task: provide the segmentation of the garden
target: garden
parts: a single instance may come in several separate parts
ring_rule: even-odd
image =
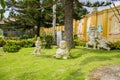
[[[1,0],[0,3],[0,80],[111,80],[109,79],[116,80],[120,80],[120,42],[118,37],[116,42],[110,42],[107,37],[111,35],[111,33],[107,32],[107,26],[106,22],[110,22],[106,19],[108,18],[107,11],[103,11],[103,16],[104,18],[102,22],[104,27],[101,27],[101,29],[99,32],[98,27],[99,25],[94,22],[97,22],[97,8],[102,6],[103,7],[113,4],[114,9],[113,11],[115,16],[116,14],[115,9],[119,13],[116,6],[110,1],[98,1],[94,2],[90,1],[81,2],[81,0],[25,0]],[[91,19],[89,27],[86,14],[93,13]],[[94,11],[90,12],[84,7],[92,8]],[[82,21],[86,21],[79,26],[78,20],[80,23]],[[5,12],[9,12],[6,18],[5,17]],[[117,22],[119,22],[119,17],[116,16]],[[83,29],[78,27],[82,25]],[[81,32],[77,32],[77,28],[79,31]],[[92,19],[96,21],[94,21],[93,23]],[[112,20],[112,18],[109,19]],[[117,23],[114,24],[117,25]]]
[[[101,50],[86,49],[85,46],[85,42],[74,40],[76,47],[70,51],[70,55],[68,59],[66,60],[59,58],[61,59],[58,59],[53,56],[58,48],[59,47],[51,44],[49,44],[50,48],[46,47],[46,49],[44,44],[41,50],[41,54],[33,54],[35,44],[34,46],[34,44],[36,39],[34,37],[33,39],[29,39],[13,40],[6,40],[4,46],[0,48],[0,71],[1,71],[0,75],[0,79],[3,80],[83,80],[88,79],[90,74],[92,71],[97,69],[102,66],[119,65],[120,61],[120,42],[112,43],[112,47],[111,45],[112,50],[111,51]],[[52,41],[50,35],[46,38],[46,42],[48,40],[49,42]],[[44,42],[44,37],[43,40]]]

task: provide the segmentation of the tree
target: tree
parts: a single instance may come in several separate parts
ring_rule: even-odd
[[[26,0],[22,1],[18,1],[14,6],[15,7],[14,10],[15,10],[14,13],[18,13],[16,15],[18,16],[14,16],[15,19],[14,24],[20,24],[25,27],[33,27],[34,29],[34,26],[37,26],[37,35],[38,37],[40,33],[39,30],[40,32],[40,27],[51,27],[52,25],[52,18],[51,20],[52,16],[52,8],[50,7],[45,7],[42,5],[46,2],[44,2],[45,0],[41,3],[41,2],[38,1],[40,0]],[[8,21],[9,24],[11,21]]]
[[[94,7],[105,6],[111,4],[110,2],[106,2],[106,4],[104,1],[102,2],[97,1],[94,3],[89,2],[89,1],[85,3],[80,2],[77,0],[65,0],[65,32],[66,40],[68,44],[68,46],[67,44],[68,48],[73,48],[74,47],[73,38],[73,5],[74,7],[73,3],[75,2],[80,5],[83,6]]]
[[[0,0],[0,19],[3,19],[5,10],[6,5],[5,0]]]
[[[56,7],[56,11],[57,21],[56,20],[57,25],[64,25],[65,21],[65,2],[61,2],[57,3]],[[74,2],[73,5],[73,13],[72,17],[73,15],[73,19],[78,20],[82,19],[85,15],[89,13],[86,8],[85,8],[81,5],[80,5],[76,2]]]
[[[67,41],[67,45],[69,49],[70,48],[74,47],[73,38],[73,1],[75,0],[65,0],[65,40]]]
[[[120,24],[120,18],[119,18],[120,16],[120,12],[117,8],[114,2],[112,2],[113,6],[114,6],[115,10],[110,6],[110,7],[114,13],[114,14]],[[115,12],[116,10],[117,12],[118,13]],[[118,15],[117,16],[117,14],[118,14]]]
[[[31,0],[27,1],[29,0],[23,0],[27,3],[25,5],[25,2],[23,6],[21,6],[21,9],[17,10],[22,15],[23,19],[24,20],[30,24],[36,24],[37,28],[38,27],[37,31],[38,30],[37,32],[39,33],[39,28],[40,28],[43,24],[48,24],[50,22],[50,14],[48,12],[52,11],[49,9],[51,9],[50,7],[54,4],[60,1],[64,3],[65,5],[64,4],[65,10],[65,32],[66,40],[68,43],[68,48],[70,48],[74,47],[73,40],[73,15],[74,17],[73,11],[74,3],[77,4],[81,5],[82,6],[97,7],[104,5],[109,5],[104,3],[106,2],[100,2],[102,3],[98,2],[98,1],[93,4],[88,1],[89,2],[84,3],[80,2],[77,0],[54,0],[56,1],[50,0]],[[37,3],[38,4],[33,4],[33,2]],[[42,3],[38,3],[41,1],[43,1]],[[45,17],[48,16],[49,16],[49,17]],[[46,19],[48,20],[43,20]],[[39,35],[38,33],[38,37]],[[49,10],[51,11],[48,11]],[[48,14],[45,14],[46,13]]]

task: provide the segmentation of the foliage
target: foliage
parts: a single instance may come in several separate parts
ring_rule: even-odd
[[[86,41],[81,41],[80,39],[79,44],[79,46],[81,46],[85,47],[86,45]]]
[[[111,49],[116,49],[120,50],[120,41],[115,41],[117,42],[111,42]]]
[[[19,43],[21,47],[26,47],[24,48],[33,47],[35,46],[35,41],[32,39],[27,39],[23,40],[20,40],[20,43]]]
[[[73,13],[73,17],[75,20],[79,20],[83,18],[84,18],[85,15],[89,13],[86,8],[83,7],[83,5],[80,5],[79,2],[78,2],[75,0],[74,2],[73,9],[74,9]]]
[[[74,39],[74,44],[75,46],[79,46],[79,42],[78,39]]]
[[[35,40],[33,39],[24,39],[20,40],[6,40],[6,43],[4,47],[3,48],[4,51],[7,52],[18,52],[21,48],[25,48],[34,47],[35,45]]]
[[[74,36],[74,39],[78,39],[78,35],[76,33]]]
[[[0,36],[0,47],[3,47],[5,44],[4,36]]]
[[[64,17],[65,19],[65,13],[64,15],[65,11],[65,3],[66,2],[62,1],[58,3],[57,4],[56,10],[57,20],[56,21],[57,25],[64,25],[64,19],[65,21]],[[88,12],[86,8],[82,7],[82,5],[79,5],[78,2],[75,1],[74,3],[73,10],[74,8],[73,13],[73,19],[78,20],[82,19]]]
[[[4,15],[6,4],[5,0],[0,0],[0,20],[4,18]]]
[[[29,35],[23,34],[25,35],[20,36],[20,39],[26,39],[33,38],[31,37],[33,36]]]
[[[51,20],[52,16],[52,8],[50,7],[44,7],[45,0],[44,0],[42,4],[39,0],[25,0],[21,1],[17,1],[15,5],[13,5],[14,7],[14,9],[15,11],[11,13],[16,14],[16,15],[11,16],[15,18],[15,21],[10,20],[6,21],[6,24],[9,24],[7,25],[11,24],[17,26],[16,28],[26,28],[24,29],[33,28],[35,26],[37,26],[37,30],[36,32],[38,37],[39,35],[39,31],[40,27],[51,27],[52,25],[52,18]]]
[[[42,44],[42,48],[44,48],[48,49],[52,48],[53,40],[53,36],[49,34],[42,34],[40,37]]]
[[[74,46],[79,46],[79,42],[78,37],[75,33],[74,38]]]
[[[5,47],[4,45],[3,48],[4,52],[18,52],[21,48],[21,47],[18,42],[17,42],[13,40],[10,40],[6,41]]]
[[[81,40],[75,39],[74,40],[74,45],[76,46],[80,46],[85,47],[86,46],[86,42]]]
[[[51,35],[46,35],[45,38],[46,43],[45,48],[46,48],[50,49],[52,46],[53,40],[53,36]]]
[[[83,5],[89,7],[96,7],[107,6],[111,4],[111,2],[109,1],[97,1],[93,3],[92,3],[89,1],[85,2],[86,3],[82,2],[80,3]]]

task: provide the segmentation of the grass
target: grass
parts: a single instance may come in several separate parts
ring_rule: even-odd
[[[120,65],[120,50],[105,51],[101,50],[100,51],[96,50],[92,50],[79,47],[75,47],[77,48],[71,50],[70,58],[66,60],[60,59],[55,59],[53,56],[56,50],[55,48],[53,49],[46,49],[42,50],[42,54],[40,55],[33,55],[32,53],[34,48],[24,48],[19,51],[20,52],[14,53],[4,53],[1,47],[0,50],[0,80],[85,80],[88,76],[92,70],[99,68],[101,66],[116,65]]]

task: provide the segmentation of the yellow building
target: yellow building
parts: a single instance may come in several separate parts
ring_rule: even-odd
[[[93,8],[93,12],[91,14],[87,14],[84,18],[78,21],[74,20],[73,21],[73,33],[78,35],[80,41],[81,40],[87,41],[88,40],[88,36],[87,34],[89,30],[89,27],[93,26],[97,27],[99,32],[101,32],[101,33],[104,37],[110,41],[116,41],[120,40],[120,20],[119,22],[120,18],[120,14],[118,14],[117,10],[114,8],[110,9],[112,8],[101,10],[103,11],[97,11],[97,8]],[[64,26],[56,26],[56,31],[64,31]],[[43,31],[52,33],[52,27],[51,29],[47,28]],[[117,6],[117,8],[119,11],[120,13],[120,6]],[[114,9],[115,13],[113,11]],[[116,16],[115,14],[116,12]],[[119,17],[119,21],[118,19]]]
[[[120,20],[119,22],[120,18],[120,14],[118,14],[117,10],[114,8],[110,9],[112,8],[101,10],[103,11],[97,11],[97,10],[95,7],[94,10],[91,14],[87,14],[84,19],[80,20],[79,25],[77,31],[78,29],[78,35],[79,39],[87,41],[85,40],[88,40],[87,32],[89,31],[89,27],[93,26],[93,25],[98,28],[98,29],[104,37],[105,37],[110,41],[115,41],[120,40]],[[117,6],[117,8],[119,11],[120,13],[120,6]],[[114,9],[115,13],[113,11]],[[116,12],[116,16],[115,14]]]

